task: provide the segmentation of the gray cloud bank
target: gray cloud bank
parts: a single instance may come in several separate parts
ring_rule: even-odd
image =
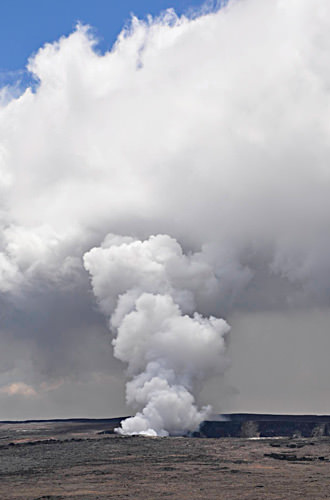
[[[189,19],[170,12],[147,23],[134,19],[130,27],[122,32],[111,52],[99,55],[95,41],[86,27],[79,27],[70,36],[43,47],[28,63],[39,84],[35,92],[28,88],[20,97],[6,87],[0,93],[0,301],[1,305],[0,348],[0,418],[114,414],[124,413],[122,364],[112,356],[111,339],[115,338],[115,355],[127,364],[132,383],[150,371],[159,343],[145,352],[144,367],[132,368],[136,360],[119,352],[129,315],[156,308],[155,297],[172,311],[168,317],[193,321],[194,310],[210,327],[211,318],[224,318],[232,326],[230,353],[232,366],[221,383],[219,378],[226,361],[208,360],[203,368],[206,378],[215,377],[200,391],[201,376],[172,362],[161,368],[181,373],[179,379],[161,378],[194,393],[196,413],[211,401],[216,411],[235,409],[253,411],[328,411],[329,391],[323,380],[330,375],[323,352],[328,343],[330,284],[330,121],[330,4],[325,0],[235,0],[219,11]],[[161,254],[175,248],[181,255],[153,274],[154,259],[132,256],[121,251],[133,244],[148,246],[151,234],[166,241],[158,247]],[[119,248],[120,252],[113,261],[107,258]],[[284,387],[283,373],[291,383]],[[190,343],[182,339],[186,352]],[[106,320],[111,318],[111,335]]]

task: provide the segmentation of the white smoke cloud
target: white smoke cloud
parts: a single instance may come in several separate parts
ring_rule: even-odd
[[[95,49],[96,42],[86,27],[79,26],[72,34],[40,49],[27,65],[39,84],[17,97],[17,90],[4,89],[0,101],[0,301],[2,308],[0,368],[7,376],[14,374],[16,359],[8,344],[21,343],[26,349],[26,366],[34,364],[36,372],[31,378],[53,379],[95,371],[93,365],[106,372],[107,358],[96,345],[105,345],[102,318],[95,310],[83,258],[92,276],[93,289],[102,310],[111,320],[111,328],[119,333],[142,297],[166,297],[179,314],[172,323],[188,321],[187,331],[199,328],[201,316],[212,332],[214,328],[209,316],[231,318],[232,314],[317,307],[327,309],[330,296],[330,240],[328,236],[330,205],[329,159],[330,155],[329,92],[330,4],[325,0],[232,0],[226,8],[194,18],[178,17],[171,11],[157,19],[133,20],[131,27],[123,31],[113,49],[102,56]],[[161,245],[170,255],[159,260],[152,252],[152,234],[164,234]],[[181,380],[170,381],[161,371],[159,383],[189,389]],[[104,239],[109,233],[129,236],[126,242],[113,236]],[[178,389],[182,402],[191,397]],[[102,274],[112,276],[112,282],[103,280]],[[139,373],[149,373],[148,362]],[[151,408],[141,400],[140,408]],[[165,428],[162,420],[156,429]],[[147,416],[141,412],[144,426]]]
[[[119,432],[126,434],[166,435],[196,430],[201,422],[210,414],[211,408],[197,409],[194,396],[196,385],[214,373],[222,373],[226,365],[225,356],[225,336],[230,329],[224,320],[213,317],[205,318],[196,312],[190,316],[196,309],[200,298],[206,300],[216,294],[219,284],[209,265],[201,259],[201,254],[184,255],[178,243],[167,235],[152,236],[144,242],[109,235],[101,247],[93,249],[84,256],[85,268],[91,273],[93,290],[103,312],[111,317],[110,324],[116,335],[113,344],[115,357],[128,364],[128,374],[132,379],[127,385],[127,403],[140,409],[135,417],[125,420]]]

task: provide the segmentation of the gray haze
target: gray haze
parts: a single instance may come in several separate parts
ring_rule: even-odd
[[[197,413],[212,403],[214,411],[330,412],[329,366],[330,223],[330,3],[326,0],[244,0],[230,2],[226,8],[191,19],[177,18],[172,10],[146,23],[133,18],[131,26],[122,32],[111,52],[99,55],[89,29],[80,26],[68,37],[42,47],[27,65],[39,83],[35,92],[28,88],[17,98],[17,89],[3,88],[0,92],[0,318],[0,419],[15,418],[117,415],[133,411],[125,406],[125,377],[134,378],[148,371],[130,371],[132,361],[121,354],[114,358],[112,344],[126,315],[140,311],[137,301],[142,294],[167,295],[175,314],[193,320],[195,311],[210,326],[214,317],[231,325],[227,355],[219,348],[220,366],[213,361],[196,375],[186,370],[174,385],[187,386],[195,398]],[[104,248],[123,249],[122,243],[149,242],[152,235],[166,235],[182,255],[155,275],[150,270],[168,246],[160,245],[155,257],[133,262],[141,271],[135,281],[125,280],[131,269],[115,257],[116,269],[112,269]],[[121,295],[131,299],[120,316]],[[172,369],[172,351],[163,363]],[[147,347],[144,361],[155,355]],[[91,256],[103,255],[100,266]]]

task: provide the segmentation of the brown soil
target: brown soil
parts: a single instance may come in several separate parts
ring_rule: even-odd
[[[89,427],[82,429],[69,424],[65,425],[51,424],[0,425],[0,498],[4,500],[69,499],[74,500],[108,499],[155,500],[162,499],[185,500],[209,500],[308,499],[314,500],[330,498],[329,478],[330,474],[330,438],[274,439],[255,440],[238,438],[210,439],[192,438],[159,438],[123,437],[98,433],[100,429]]]

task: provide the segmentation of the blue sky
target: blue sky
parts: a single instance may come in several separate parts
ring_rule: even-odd
[[[110,48],[124,24],[129,19],[132,12],[141,18],[149,14],[155,15],[167,8],[173,7],[178,14],[188,12],[192,8],[196,8],[205,2],[201,0],[1,0],[0,30],[0,70],[3,79],[8,72],[17,72],[25,67],[28,57],[46,42],[58,39],[61,35],[70,33],[78,20],[94,27],[99,38],[101,50],[106,50]]]

